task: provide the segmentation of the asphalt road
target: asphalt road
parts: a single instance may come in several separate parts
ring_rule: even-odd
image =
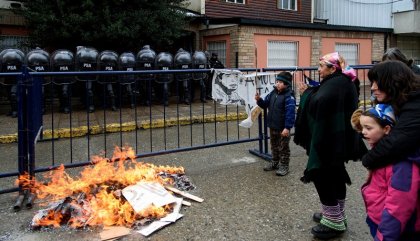
[[[249,150],[257,147],[257,143],[253,142],[166,155],[142,159],[141,161],[162,165],[183,166],[188,176],[197,187],[192,193],[204,199],[202,203],[193,202],[191,207],[183,207],[181,212],[185,216],[175,223],[165,227],[148,237],[144,237],[133,229],[128,236],[119,239],[124,241],[139,240],[161,241],[168,240],[286,240],[300,241],[313,240],[310,230],[315,224],[311,219],[313,212],[318,211],[320,207],[317,195],[313,184],[303,184],[299,180],[306,164],[306,156],[303,150],[291,143],[292,152],[290,174],[284,177],[278,177],[272,172],[261,171],[266,161],[249,153]],[[31,231],[28,226],[34,214],[40,207],[36,201],[32,210],[24,209],[18,212],[13,211],[12,207],[16,200],[16,193],[0,195],[0,240],[31,240],[35,241],[56,240],[66,241],[83,240],[100,240],[99,234],[100,230],[74,230],[63,228],[53,230]],[[360,192],[360,187],[368,174],[359,162],[351,162],[347,165],[353,184],[348,189],[348,195],[346,204],[349,227],[348,231],[335,240],[357,241],[371,240],[365,220],[365,213],[363,201]],[[1,144],[0,149],[3,155],[15,155],[16,144]],[[73,168],[72,175],[76,175],[78,170]],[[63,158],[67,158],[69,153],[63,153]]]

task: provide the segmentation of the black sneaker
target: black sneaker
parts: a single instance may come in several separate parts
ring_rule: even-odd
[[[317,212],[315,213],[314,213],[312,218],[314,222],[320,223],[320,222],[322,218],[322,213],[318,212]]]
[[[262,169],[265,171],[270,171],[277,170],[279,167],[279,163],[277,162],[270,162]]]
[[[317,224],[319,225],[313,227],[311,230],[311,232],[315,238],[322,239],[322,240],[331,239],[339,236],[343,234],[345,232],[343,231],[335,230],[321,224]]]

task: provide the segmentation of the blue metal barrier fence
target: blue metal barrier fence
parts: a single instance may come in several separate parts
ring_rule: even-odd
[[[256,148],[249,151],[253,154],[268,160],[270,158],[268,129],[264,119],[260,116],[257,124],[248,129],[238,126],[239,122],[247,117],[243,106],[223,106],[213,101],[193,100],[190,105],[181,102],[182,83],[175,80],[171,82],[168,106],[161,103],[160,86],[151,79],[141,77],[185,73],[204,73],[211,76],[209,69],[128,71],[57,72],[30,72],[24,66],[23,71],[16,73],[0,73],[0,78],[7,76],[16,76],[18,88],[18,161],[9,160],[9,168],[13,168],[13,163],[17,163],[16,171],[0,171],[0,178],[11,183],[20,175],[28,174],[31,179],[41,173],[63,165],[67,168],[79,167],[91,164],[90,156],[102,152],[105,157],[114,146],[131,145],[140,158],[248,142],[258,142]],[[61,96],[58,90],[63,86],[53,80],[57,77],[67,77],[74,78],[67,87],[75,90],[75,95],[83,100],[85,82],[76,77],[81,76],[90,76],[95,79],[114,77],[113,85],[117,108],[113,110],[109,108],[108,86],[98,81],[93,82],[97,98],[93,100],[98,108],[93,111],[89,110],[84,102],[79,103],[78,99],[70,96],[70,113],[60,113]],[[243,72],[268,72],[291,71],[294,77],[293,90],[297,81],[305,81],[307,77],[319,82],[317,68],[311,67],[288,68],[238,69]],[[362,105],[366,105],[370,97],[370,86],[366,80],[367,70],[372,66],[352,66],[357,70],[361,85],[360,97]],[[19,191],[20,197],[18,202],[22,202],[28,194],[22,186],[12,186],[3,185],[4,189],[0,190],[0,194]],[[127,82],[122,83],[115,80],[122,76],[134,76],[130,83],[134,94],[131,104],[127,104]],[[189,85],[197,87],[198,84],[191,79]],[[144,100],[146,94],[150,99],[148,105]]]

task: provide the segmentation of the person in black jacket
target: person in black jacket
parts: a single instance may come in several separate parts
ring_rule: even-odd
[[[296,102],[291,88],[292,76],[289,72],[282,72],[277,75],[274,88],[265,98],[261,98],[258,92],[255,97],[258,106],[262,108],[268,108],[267,124],[270,130],[270,141],[272,153],[272,160],[264,169],[264,171],[268,171],[277,170],[275,175],[282,176],[286,176],[289,172],[290,150],[289,146],[290,138],[290,129],[293,128],[295,120],[295,110]]]
[[[397,123],[390,133],[379,141],[374,148],[362,157],[362,162],[365,167],[369,169],[374,169],[388,165],[398,160],[401,160],[420,147],[420,84],[419,75],[416,76],[407,65],[400,61],[392,60],[388,60],[375,65],[368,73],[368,77],[371,83],[371,89],[377,103],[384,103],[391,104],[395,112],[397,119]]]
[[[351,116],[358,106],[358,97],[356,86],[352,81],[356,76],[351,69],[346,68],[345,59],[337,52],[333,52],[320,58],[318,70],[321,80],[320,85],[308,88],[303,82],[297,82],[301,94],[298,112],[299,117],[296,121],[294,142],[306,149],[308,159],[304,175],[301,179],[304,183],[313,182],[320,200],[321,212],[314,213],[313,220],[319,223],[310,230],[315,238],[326,239],[337,237],[347,230],[347,219],[345,213],[346,191],[346,184],[352,184],[344,163],[354,159],[358,134],[353,130],[350,122]]]
[[[212,69],[224,69],[225,67],[222,63],[218,58],[218,54],[216,53],[212,53],[210,58],[209,61],[209,67]],[[214,73],[215,72],[211,72],[206,82],[206,99],[208,100],[212,100],[212,81]]]
[[[389,60],[398,60],[406,64],[416,75],[420,75],[420,67],[419,67],[413,63],[415,62],[411,59],[409,59],[397,48],[389,48],[384,54],[382,57],[382,61]]]

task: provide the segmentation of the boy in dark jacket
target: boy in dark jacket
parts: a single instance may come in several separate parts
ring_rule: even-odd
[[[292,75],[288,72],[282,72],[277,75],[274,88],[264,99],[260,97],[259,93],[256,94],[255,99],[257,101],[257,105],[264,109],[268,107],[267,123],[270,130],[270,139],[272,155],[272,160],[264,169],[264,171],[268,171],[277,170],[275,175],[282,176],[286,176],[289,172],[290,150],[289,146],[290,138],[290,129],[293,128],[295,121],[295,110],[296,102],[292,90],[291,91]]]

